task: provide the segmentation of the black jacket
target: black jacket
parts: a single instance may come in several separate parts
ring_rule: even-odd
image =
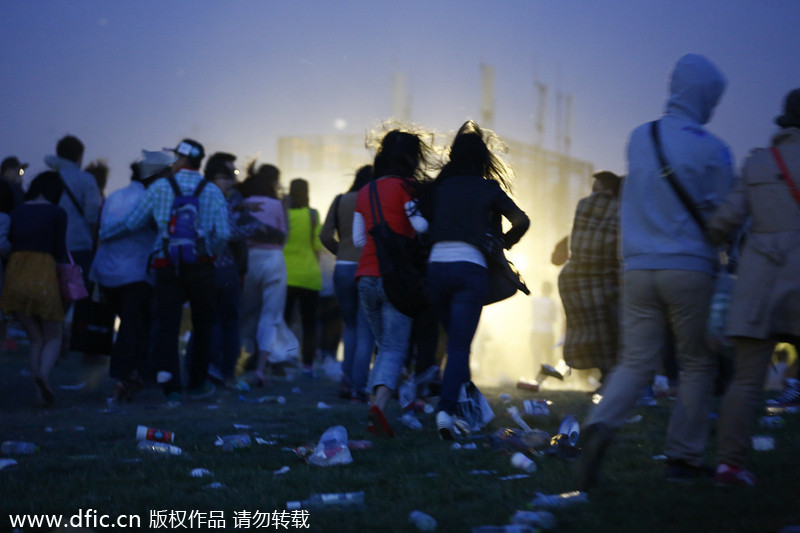
[[[519,241],[530,225],[528,217],[501,188],[497,182],[475,175],[451,176],[436,183],[433,189],[433,198],[429,233],[431,243],[446,241],[459,241],[471,244],[482,250],[486,250],[488,233],[500,238],[505,248],[509,248]],[[506,217],[513,226],[506,234],[502,234],[502,217]]]

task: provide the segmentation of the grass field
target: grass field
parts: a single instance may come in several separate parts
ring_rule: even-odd
[[[403,413],[395,402],[387,413],[398,435],[394,440],[379,440],[365,431],[366,407],[335,398],[336,384],[328,379],[274,380],[269,387],[244,393],[250,401],[266,395],[284,395],[285,403],[241,401],[239,391],[219,389],[213,398],[168,407],[157,389],[145,389],[131,403],[109,413],[106,402],[112,386],[103,366],[86,365],[74,354],[61,361],[52,375],[58,399],[50,409],[35,408],[24,353],[0,355],[0,440],[34,441],[41,449],[32,455],[15,456],[17,465],[0,471],[0,531],[12,531],[9,514],[62,514],[66,519],[87,508],[114,519],[120,515],[138,515],[142,525],[136,530],[167,529],[150,527],[152,516],[179,518],[186,511],[183,529],[208,530],[199,520],[224,519],[225,530],[263,520],[267,513],[285,510],[287,501],[307,499],[314,493],[365,491],[365,504],[359,508],[311,509],[305,520],[312,531],[416,531],[407,519],[412,510],[420,510],[436,518],[439,532],[469,532],[475,525],[504,524],[538,492],[549,494],[571,490],[571,463],[553,456],[535,457],[539,470],[524,479],[500,479],[521,472],[510,465],[510,453],[485,447],[487,435],[501,428],[515,428],[497,395],[506,392],[520,409],[524,399],[543,398],[551,401],[549,417],[525,417],[530,425],[553,434],[564,414],[575,413],[581,420],[591,400],[584,392],[546,390],[536,393],[497,387],[482,389],[498,415],[481,434],[472,436],[479,449],[454,449],[435,435],[433,414],[420,415],[423,430],[408,429],[396,419]],[[664,481],[664,464],[654,457],[661,454],[670,401],[663,398],[657,407],[636,409],[643,419],[625,426],[609,452],[600,487],[589,495],[590,502],[555,511],[558,532],[608,531],[613,532],[776,532],[786,525],[800,524],[799,480],[800,415],[787,415],[785,427],[756,431],[775,437],[774,451],[752,452],[752,467],[762,482],[753,489],[720,489],[710,481],[674,485]],[[351,440],[372,439],[372,449],[352,451],[351,465],[315,467],[304,462],[291,450],[302,445],[315,445],[326,428],[342,424]],[[137,424],[173,431],[182,456],[152,456],[138,451],[135,437]],[[215,445],[216,437],[244,432],[269,442],[230,452]],[[196,478],[189,473],[196,468],[208,469],[213,475]],[[276,526],[273,520],[261,531],[295,530]],[[288,473],[274,474],[286,465]],[[90,530],[104,530],[89,522]],[[23,526],[18,531],[38,530]]]

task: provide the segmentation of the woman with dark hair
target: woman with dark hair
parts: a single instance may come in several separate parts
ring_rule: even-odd
[[[309,184],[305,179],[297,178],[290,182],[288,198],[288,234],[285,247],[283,251],[287,269],[287,291],[284,318],[287,324],[291,324],[295,306],[299,307],[302,335],[302,359],[303,371],[306,375],[311,376],[317,348],[317,309],[319,294],[322,288],[322,276],[318,259],[318,255],[322,248],[319,238],[320,226],[318,210],[309,207]]]
[[[374,174],[377,178],[374,184],[364,187],[358,193],[353,223],[353,241],[356,246],[364,246],[356,272],[359,294],[359,303],[364,309],[378,348],[378,352],[369,377],[367,392],[373,396],[373,402],[370,408],[368,431],[390,437],[395,435],[384,414],[384,410],[397,385],[408,351],[412,318],[401,313],[388,300],[384,291],[373,239],[369,232],[375,223],[371,213],[369,189],[376,186],[378,195],[378,202],[387,223],[395,232],[411,237],[415,237],[415,231],[409,220],[406,207],[411,205],[419,179],[424,179],[429,147],[420,135],[396,129],[383,136],[374,161]]]
[[[283,316],[286,298],[286,287],[287,271],[282,249],[287,228],[286,217],[282,202],[278,200],[275,184],[269,177],[256,173],[250,173],[239,189],[245,200],[241,203],[249,209],[248,213],[261,223],[271,228],[273,235],[268,239],[251,237],[247,239],[248,257],[247,262],[248,268],[243,282],[240,321],[241,341],[257,355],[255,383],[262,386],[266,383],[265,369],[267,363],[283,364],[297,351],[297,341],[286,325]],[[256,171],[252,164],[250,170]]]
[[[492,133],[482,129],[469,120],[458,131],[450,147],[449,158],[434,181],[430,190],[421,197],[420,206],[429,223],[428,237],[432,247],[429,259],[426,284],[427,295],[447,333],[447,362],[442,380],[436,420],[440,437],[451,441],[456,434],[453,418],[462,386],[470,381],[469,358],[471,345],[489,289],[487,259],[484,254],[491,236],[497,236],[506,250],[517,243],[529,227],[529,219],[509,196],[511,171],[493,151],[500,148],[499,139]],[[512,224],[509,231],[502,234],[502,216]],[[424,223],[414,221],[418,230],[424,230]]]
[[[33,180],[25,196],[25,201],[11,212],[10,238],[12,246],[0,306],[5,313],[14,313],[28,335],[30,342],[29,362],[39,404],[48,405],[54,401],[54,395],[49,382],[50,373],[60,353],[63,323],[65,315],[57,277],[56,262],[67,261],[66,238],[67,214],[58,204],[63,191],[58,173],[49,171],[40,174]]]
[[[363,247],[356,246],[353,241],[352,227],[358,192],[362,187],[372,181],[374,175],[372,165],[365,165],[358,169],[352,184],[347,192],[336,196],[331,205],[320,233],[320,240],[325,247],[337,257],[333,275],[334,289],[344,324],[343,341],[344,347],[343,374],[339,394],[342,398],[365,402],[367,398],[366,388],[369,367],[374,349],[375,340],[363,309],[359,304],[358,288],[355,276]]]

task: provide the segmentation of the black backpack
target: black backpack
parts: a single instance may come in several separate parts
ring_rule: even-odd
[[[424,285],[428,251],[416,238],[407,237],[396,232],[391,228],[384,218],[379,200],[376,181],[372,181],[369,185],[370,204],[373,226],[369,231],[373,239],[384,290],[391,304],[400,312],[411,317],[416,316],[430,306],[424,294]]]

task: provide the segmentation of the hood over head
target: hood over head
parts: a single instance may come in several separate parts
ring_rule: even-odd
[[[725,89],[727,81],[721,71],[709,60],[702,55],[694,54],[687,54],[680,58],[676,64],[670,76],[670,94],[666,106],[666,113],[685,116],[705,125],[710,119]]]

